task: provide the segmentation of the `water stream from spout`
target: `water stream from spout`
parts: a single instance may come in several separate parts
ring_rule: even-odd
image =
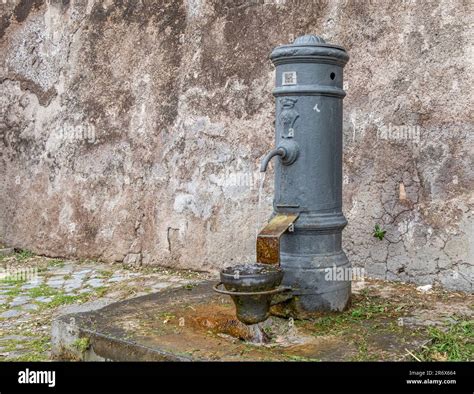
[[[250,325],[248,326],[250,334],[250,342],[251,342],[255,344],[264,344],[269,342],[269,338],[267,334],[265,332],[259,322],[256,324]]]
[[[256,235],[257,237],[260,230],[261,222],[260,224],[261,210],[261,204],[263,193],[264,184],[266,175],[266,172],[259,172],[259,186],[258,195],[257,210],[256,217],[257,215],[256,222]]]

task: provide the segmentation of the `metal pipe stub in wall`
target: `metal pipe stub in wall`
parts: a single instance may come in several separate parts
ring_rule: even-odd
[[[341,246],[341,233],[347,222],[342,212],[342,123],[344,90],[343,85],[343,69],[349,58],[344,48],[326,43],[320,36],[306,35],[296,39],[292,44],[279,46],[273,50],[270,57],[276,68],[276,86],[273,92],[276,102],[276,125],[275,146],[260,169],[265,170],[269,160],[275,157],[275,192],[273,205],[274,215],[297,215],[297,220],[292,225],[292,232],[287,231],[278,236],[279,263],[284,275],[282,285],[293,288],[295,296],[291,301],[294,310],[306,312],[336,310],[342,310],[347,306],[351,292],[351,280],[333,280],[341,275],[328,275],[329,270],[347,270],[351,266]]]

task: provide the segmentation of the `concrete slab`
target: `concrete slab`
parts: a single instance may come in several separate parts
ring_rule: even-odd
[[[52,355],[53,359],[137,361],[168,360],[172,361],[203,360],[245,361],[256,360],[325,360],[329,361],[367,359],[403,360],[408,355],[407,351],[414,351],[427,342],[425,338],[407,326],[398,325],[396,316],[374,316],[366,321],[359,319],[347,320],[348,324],[344,332],[328,328],[327,332],[322,332],[321,325],[314,321],[295,322],[290,319],[272,317],[258,327],[242,325],[235,317],[234,307],[229,297],[220,295],[212,291],[212,282],[205,281],[193,287],[170,289],[153,294],[113,303],[96,310],[64,315],[54,319],[52,326]],[[361,337],[364,324],[368,324],[371,328]],[[252,343],[258,337],[266,343]]]

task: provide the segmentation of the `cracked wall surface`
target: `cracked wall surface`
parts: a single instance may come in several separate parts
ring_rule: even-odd
[[[45,255],[90,258],[134,264],[156,264],[213,271],[231,263],[253,261],[256,228],[271,212],[273,180],[268,173],[258,209],[259,159],[273,144],[274,105],[271,93],[275,78],[268,56],[274,46],[292,41],[297,35],[315,33],[348,49],[351,58],[345,69],[344,160],[344,211],[349,223],[343,233],[344,248],[354,266],[364,267],[369,276],[427,284],[436,282],[448,288],[471,291],[474,273],[473,168],[473,43],[472,12],[469,1],[257,1],[171,1],[20,0],[0,2],[0,170],[0,241]],[[382,241],[371,236],[376,223],[388,232]]]

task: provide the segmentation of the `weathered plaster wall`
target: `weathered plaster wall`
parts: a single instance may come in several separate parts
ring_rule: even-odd
[[[344,232],[344,246],[353,264],[365,267],[370,276],[427,283],[438,282],[450,289],[472,290],[474,258],[473,183],[473,43],[472,12],[469,1],[208,1],[204,0],[162,1],[67,1],[0,1],[0,111],[0,241],[47,255],[87,257],[137,264],[156,264],[211,270],[236,261],[252,261],[257,220],[258,160],[273,144],[273,69],[267,57],[272,48],[305,33],[316,33],[347,48],[352,58],[346,68],[344,136],[344,211],[350,223]],[[260,216],[262,222],[271,210],[272,180],[268,174]],[[376,222],[388,232],[383,242],[371,236]]]

